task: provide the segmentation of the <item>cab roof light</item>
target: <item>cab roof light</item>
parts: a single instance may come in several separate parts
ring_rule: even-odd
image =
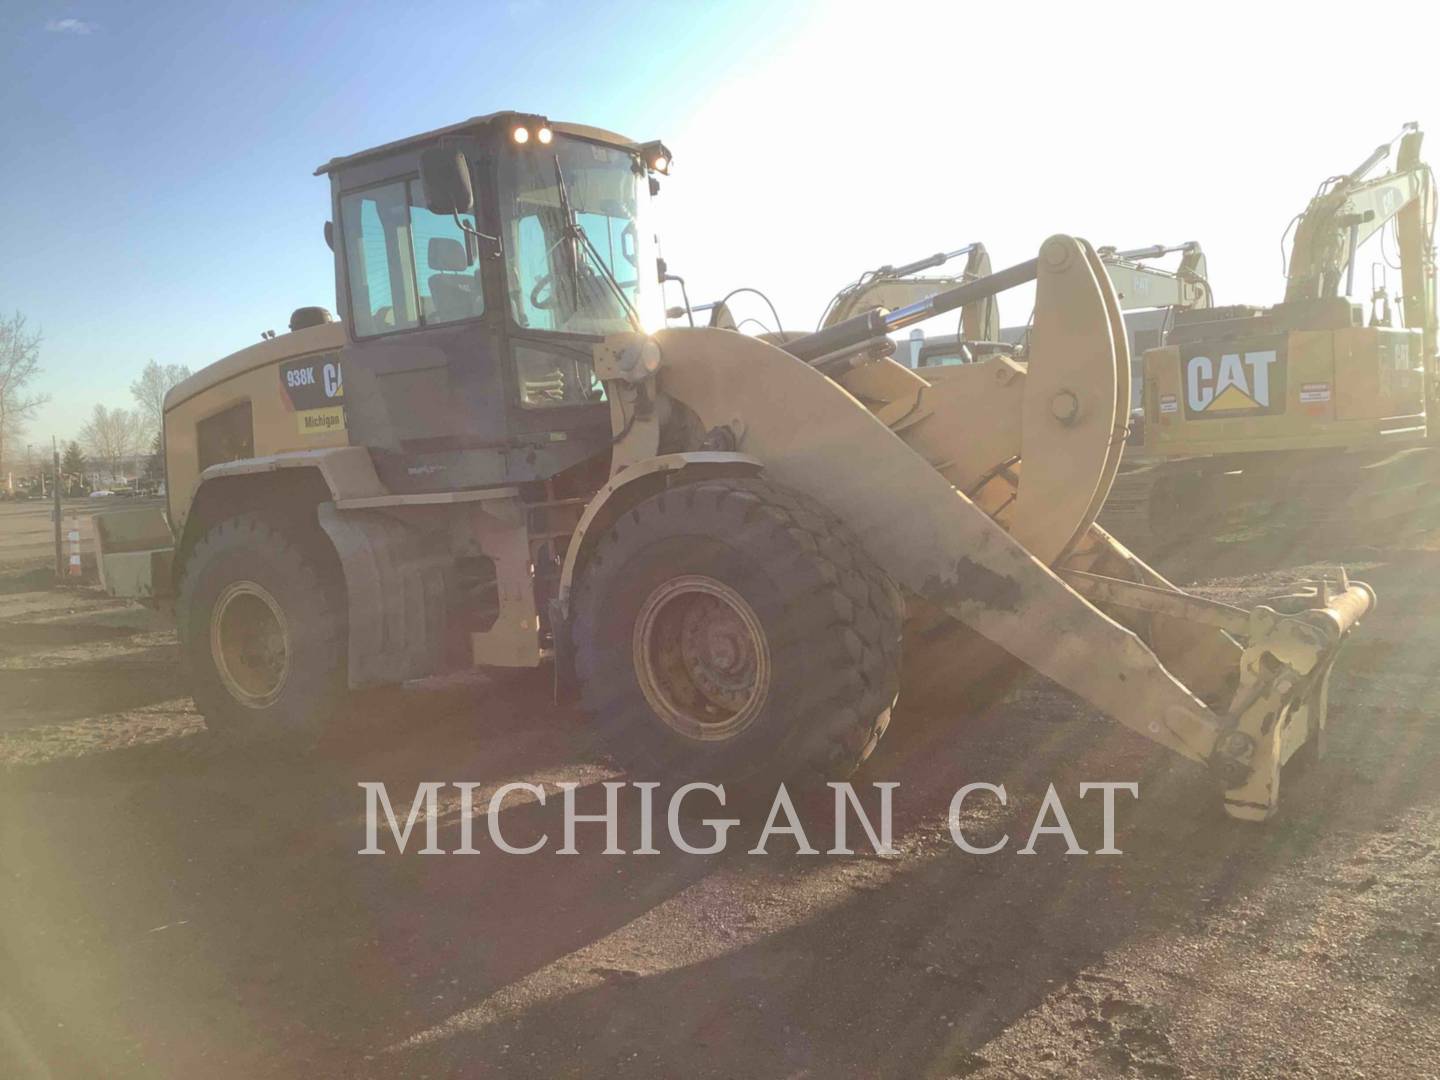
[[[668,175],[673,164],[673,155],[660,139],[640,144],[639,151],[646,168],[651,171],[664,175]]]

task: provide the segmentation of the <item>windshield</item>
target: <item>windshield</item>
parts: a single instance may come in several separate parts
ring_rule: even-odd
[[[509,301],[512,316],[521,327],[597,336],[635,329],[610,277],[647,328],[662,325],[652,230],[648,222],[649,189],[645,173],[630,151],[558,135],[553,144],[511,147],[500,168],[500,197],[505,246],[508,253]],[[588,244],[567,235],[567,204]]]

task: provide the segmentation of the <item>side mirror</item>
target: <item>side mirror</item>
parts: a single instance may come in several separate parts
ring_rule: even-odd
[[[333,221],[327,220],[324,224],[324,238],[327,246],[333,253],[334,249],[334,230]]]
[[[427,208],[433,213],[445,215],[468,213],[473,209],[474,199],[469,167],[462,151],[440,147],[432,147],[421,152],[420,167]]]

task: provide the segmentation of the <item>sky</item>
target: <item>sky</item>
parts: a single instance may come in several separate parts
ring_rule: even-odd
[[[30,426],[27,442],[72,437],[95,404],[131,406],[128,386],[149,358],[199,368],[284,326],[295,306],[335,303],[331,257],[321,237],[330,195],[313,168],[330,158],[498,109],[518,109],[665,141],[676,157],[657,212],[663,252],[698,304],[744,284],[764,290],[789,329],[812,327],[831,294],[864,270],[983,240],[998,268],[1033,256],[1046,235],[1063,231],[1122,247],[1200,240],[1218,303],[1275,303],[1284,290],[1280,234],[1325,177],[1349,170],[1408,121],[1420,121],[1440,159],[1439,3],[1403,0],[1366,13],[1352,4],[994,3],[842,0],[627,3],[526,0],[423,3],[5,0],[0,6],[0,199],[7,216],[0,251],[0,312],[20,311],[44,333],[42,389],[53,398]],[[1001,296],[1003,322],[1025,322],[1028,298]],[[736,315],[770,318],[759,300],[740,297]]]

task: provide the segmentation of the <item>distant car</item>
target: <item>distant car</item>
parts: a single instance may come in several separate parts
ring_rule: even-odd
[[[107,489],[101,489],[90,492],[89,498],[106,497],[110,497],[115,495],[115,492]]]

